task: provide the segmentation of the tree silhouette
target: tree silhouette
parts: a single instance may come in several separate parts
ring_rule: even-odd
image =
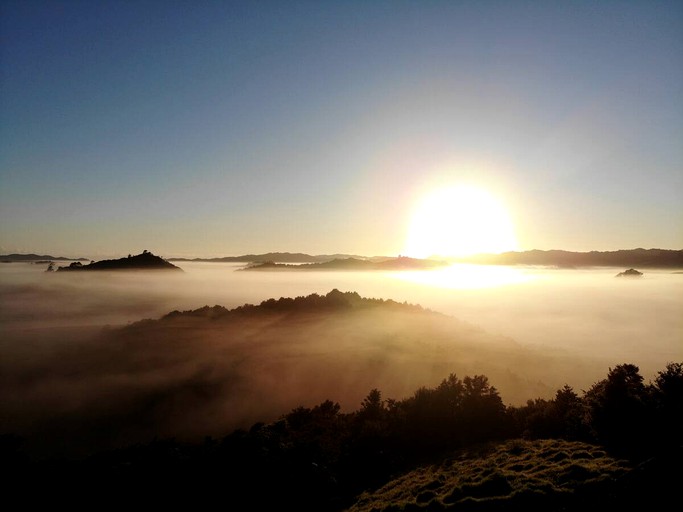
[[[609,369],[607,378],[593,385],[591,389],[586,393],[585,398],[589,414],[590,425],[597,440],[616,451],[634,454],[640,450],[646,440],[650,438],[648,428],[649,424],[647,387],[643,384],[643,378],[639,373],[639,368],[632,364],[623,364]]]
[[[373,388],[362,402],[361,407],[358,414],[365,420],[377,420],[381,419],[382,415],[385,411],[383,401],[381,397],[381,393],[377,388]]]
[[[652,387],[652,393],[655,410],[655,416],[657,423],[657,439],[660,445],[683,445],[683,363],[668,363],[665,370],[659,372]]]
[[[468,441],[490,439],[498,436],[504,431],[505,423],[505,407],[496,388],[490,385],[487,377],[483,375],[476,375],[472,377],[463,378],[464,393],[462,407],[465,418],[465,434]]]

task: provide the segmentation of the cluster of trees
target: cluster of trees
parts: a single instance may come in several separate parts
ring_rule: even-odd
[[[196,310],[180,311],[176,310],[169,313],[162,318],[167,319],[175,319],[183,317],[201,317],[215,319],[228,318],[236,316],[246,316],[255,314],[278,313],[313,313],[377,307],[381,307],[385,310],[389,308],[396,308],[405,311],[436,313],[426,310],[422,306],[397,302],[390,299],[383,299],[363,298],[356,292],[341,292],[336,288],[324,295],[314,293],[306,296],[273,298],[263,301],[258,305],[247,304],[230,309],[220,306],[205,306]]]
[[[580,397],[569,385],[559,389],[552,400],[537,399],[528,401],[524,407],[507,409],[513,433],[531,438],[560,438],[582,440],[601,444],[616,454],[638,460],[673,446],[679,446],[683,440],[683,363],[671,363],[659,372],[653,383],[645,384],[638,367],[632,364],[623,364],[610,369],[606,378],[596,383]]]

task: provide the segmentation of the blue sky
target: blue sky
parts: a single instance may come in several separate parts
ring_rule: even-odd
[[[510,211],[521,249],[609,250],[642,247],[683,248],[683,2],[473,2],[463,1],[265,2],[1,1],[0,18],[0,252],[44,252],[93,257],[126,254],[146,248],[166,256],[210,256],[272,251],[300,251],[314,253],[399,254],[415,203],[432,189],[464,182],[490,190]]]

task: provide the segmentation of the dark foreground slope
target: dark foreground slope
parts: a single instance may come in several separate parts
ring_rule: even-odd
[[[207,437],[201,442],[185,443],[172,439],[160,439],[94,455],[80,461],[49,460],[33,462],[23,455],[17,437],[0,436],[0,467],[5,473],[6,497],[21,497],[23,505],[62,506],[92,509],[96,505],[180,506],[201,509],[220,503],[229,509],[371,512],[464,510],[475,511],[504,511],[663,510],[676,497],[683,472],[681,466],[683,364],[669,364],[652,385],[644,385],[634,365],[619,365],[581,397],[566,386],[550,401],[530,400],[525,408],[505,407],[485,376],[459,378],[451,374],[434,388],[421,387],[401,400],[384,400],[379,390],[373,388],[355,411],[343,414],[338,403],[327,400],[313,407],[297,407],[271,423],[257,423],[219,438]],[[546,426],[546,438],[535,439],[539,421]]]
[[[125,258],[110,260],[103,260],[84,265],[79,262],[75,262],[66,267],[60,266],[56,271],[107,271],[130,270],[173,270],[182,271],[180,268],[167,261],[160,257],[155,255],[145,250],[143,253]]]

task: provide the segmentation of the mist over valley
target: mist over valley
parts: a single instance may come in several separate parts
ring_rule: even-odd
[[[345,410],[354,410],[370,389],[380,387],[387,397],[402,399],[420,386],[436,385],[445,375],[487,375],[507,405],[520,405],[532,397],[550,398],[563,384],[586,390],[611,367],[626,362],[637,364],[647,379],[669,362],[683,360],[683,321],[680,317],[683,277],[668,270],[649,270],[637,281],[614,279],[618,269],[566,270],[539,267],[513,268],[462,266],[416,272],[237,272],[244,264],[228,263],[181,262],[182,272],[44,272],[44,266],[19,263],[0,267],[0,324],[4,430],[25,434],[36,453],[82,454],[162,436],[196,439],[250,426],[255,421],[272,421],[294,408],[333,399]],[[361,302],[367,298],[383,301],[380,307],[282,310],[273,299],[314,297],[329,298],[338,294]],[[218,313],[245,307],[254,304],[253,313],[217,319]]]

